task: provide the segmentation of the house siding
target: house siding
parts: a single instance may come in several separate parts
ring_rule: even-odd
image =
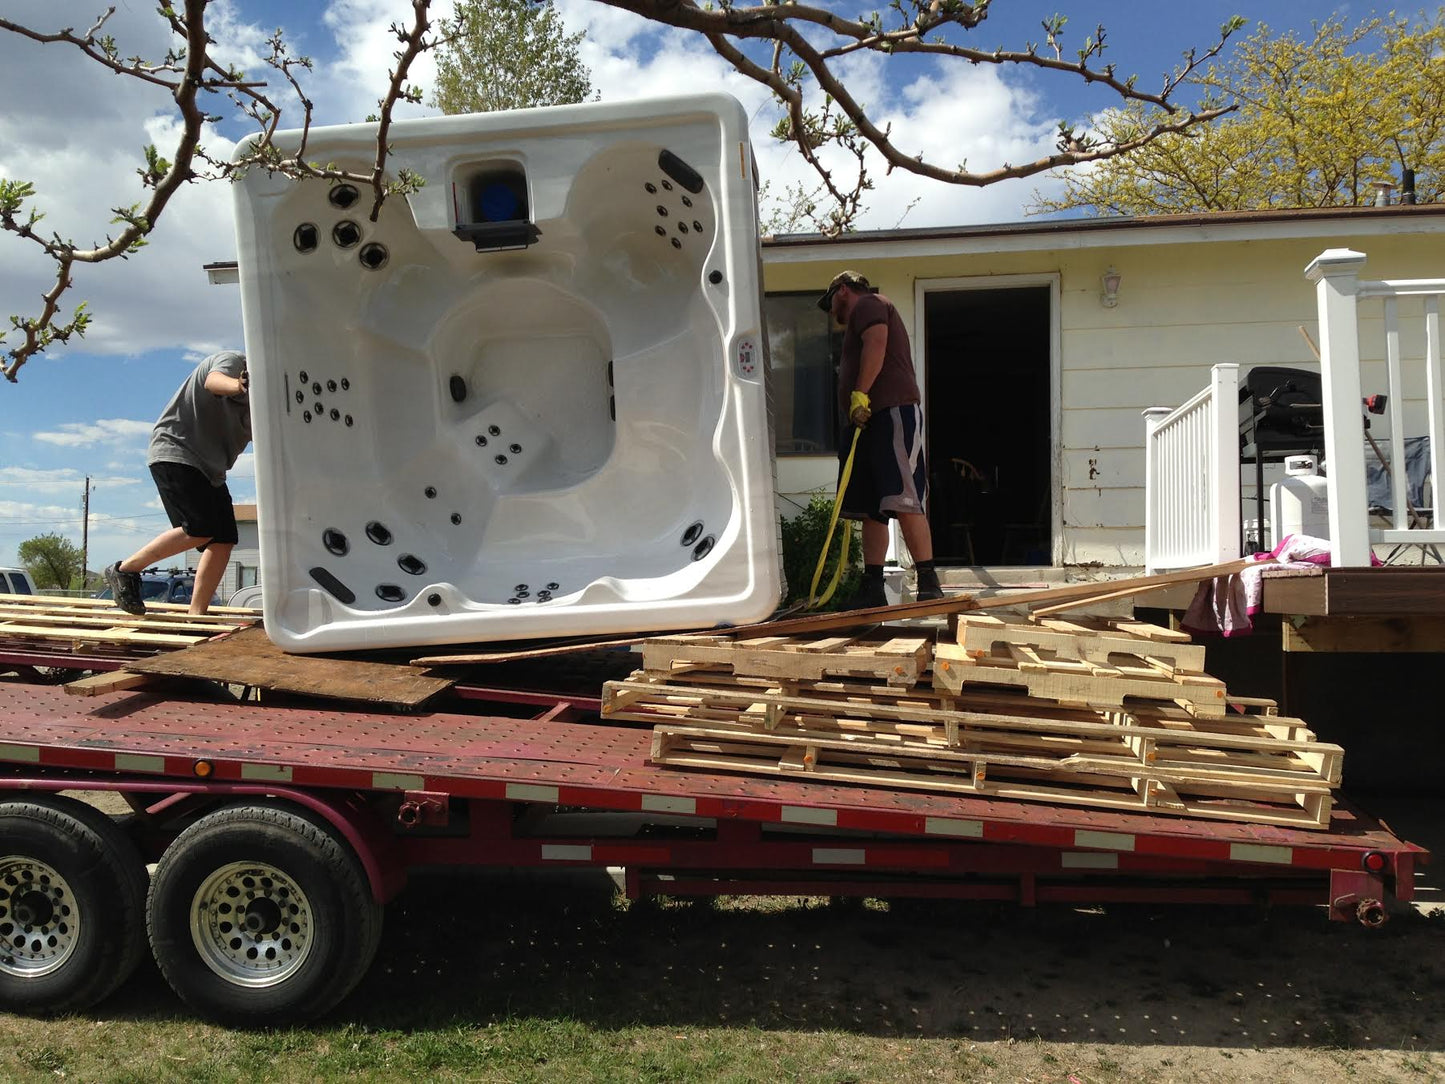
[[[1203,387],[1217,362],[1314,368],[1314,359],[1298,328],[1318,339],[1314,287],[1302,271],[1324,248],[1351,247],[1368,254],[1365,277],[1394,279],[1438,276],[1445,220],[1439,216],[1383,213],[1373,220],[1360,215],[1259,223],[1254,237],[1235,220],[1217,230],[1151,231],[1140,229],[1057,231],[1031,238],[1031,251],[980,251],[981,246],[1017,247],[1021,238],[1004,233],[958,237],[954,254],[938,251],[949,239],[892,238],[869,243],[856,238],[764,248],[767,291],[820,290],[843,266],[862,272],[896,304],[919,353],[922,333],[915,288],[932,280],[1012,276],[1058,276],[1057,336],[1060,407],[1056,414],[1055,563],[1137,567],[1144,562],[1144,409],[1177,405]],[[780,458],[778,474],[784,516],[818,487],[831,492],[836,467],[831,456]],[[1385,387],[1381,340],[1378,316],[1361,320],[1365,390]],[[1101,276],[1110,265],[1123,275],[1116,308],[1100,304]],[[1424,418],[1423,388],[1408,398],[1411,414]],[[1405,354],[1418,356],[1424,345],[1405,336]],[[924,357],[922,366],[948,362]]]

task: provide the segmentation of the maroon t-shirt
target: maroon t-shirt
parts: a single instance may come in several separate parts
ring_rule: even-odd
[[[895,306],[882,295],[866,294],[856,300],[847,322],[841,353],[838,388],[839,404],[846,418],[852,391],[856,389],[863,345],[862,332],[878,324],[886,324],[888,333],[883,365],[872,385],[866,390],[870,397],[871,409],[875,411],[921,401],[907,332]]]

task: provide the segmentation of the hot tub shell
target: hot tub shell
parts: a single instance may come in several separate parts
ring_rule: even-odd
[[[704,627],[761,620],[774,610],[782,589],[762,314],[754,168],[741,106],[729,96],[707,96],[400,121],[391,128],[388,174],[415,173],[425,185],[404,198],[390,197],[372,223],[370,190],[321,180],[294,181],[253,168],[236,186],[238,259],[251,387],[264,617],[269,636],[286,650],[307,652]],[[357,172],[369,171],[377,130],[369,124],[311,130],[305,157]],[[282,148],[296,147],[299,132],[276,137]]]

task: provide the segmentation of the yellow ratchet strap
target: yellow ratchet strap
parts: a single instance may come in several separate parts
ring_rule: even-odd
[[[841,579],[842,572],[847,563],[851,529],[845,529],[842,539],[840,556],[832,578],[821,597],[817,596],[818,587],[826,562],[835,528],[839,519],[841,504],[852,472],[857,445],[861,429],[855,428],[852,443],[839,478],[830,522],[811,584],[807,609],[815,609],[824,605],[831,599]]]

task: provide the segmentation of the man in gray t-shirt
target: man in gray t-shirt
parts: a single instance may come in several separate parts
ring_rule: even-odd
[[[154,427],[146,459],[172,526],[130,557],[106,568],[103,574],[117,603],[129,613],[144,614],[139,573],[146,568],[193,547],[201,551],[189,612],[205,614],[238,539],[232,500],[224,478],[251,440],[248,376],[245,355],[226,350],[205,358],[170,400]]]

